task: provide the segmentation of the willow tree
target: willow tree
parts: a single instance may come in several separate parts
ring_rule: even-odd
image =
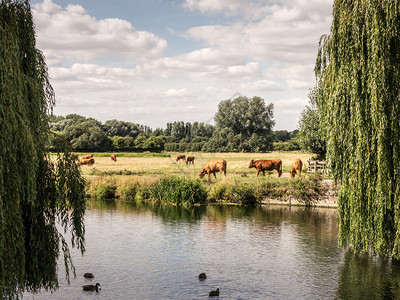
[[[333,7],[333,19],[330,35],[322,37],[316,65],[316,72],[319,94],[317,99],[327,137],[327,154],[334,177],[340,186],[338,203],[339,209],[339,223],[340,229],[339,238],[342,245],[350,245],[356,252],[369,252],[400,259],[400,253],[400,121],[400,1],[396,0],[335,0]]]
[[[36,47],[34,26],[29,1],[20,1],[2,0],[0,4],[0,299],[15,299],[22,291],[36,292],[43,288],[47,290],[53,290],[58,287],[57,272],[57,261],[60,253],[63,253],[68,279],[70,270],[74,271],[67,242],[63,235],[70,229],[72,245],[84,251],[84,231],[83,216],[85,207],[84,198],[84,183],[76,164],[67,150],[60,151],[55,157],[50,157],[46,152],[45,147],[49,134],[47,119],[47,114],[52,111],[55,101],[54,93],[49,83],[47,69],[43,55]],[[58,222],[64,230],[58,231],[57,226]]]

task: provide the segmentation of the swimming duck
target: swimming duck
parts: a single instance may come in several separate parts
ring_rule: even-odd
[[[207,278],[206,273],[202,273],[200,274],[199,274],[198,278],[199,276],[199,280],[205,280]]]
[[[97,287],[101,286],[100,287],[102,286],[98,283],[94,284],[96,285],[86,285],[82,286],[83,290],[86,291],[94,291],[98,292],[99,288]]]
[[[209,292],[209,296],[219,296],[219,289],[218,287],[215,291],[211,291]]]
[[[85,273],[83,276],[86,278],[94,278],[94,275],[91,273]]]

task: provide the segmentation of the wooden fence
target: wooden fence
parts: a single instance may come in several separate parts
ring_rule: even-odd
[[[308,160],[308,171],[306,172],[313,173],[321,173],[323,174],[327,172],[328,170],[326,167],[326,162],[324,161],[312,160]]]

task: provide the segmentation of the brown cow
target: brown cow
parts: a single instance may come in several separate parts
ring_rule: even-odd
[[[302,171],[302,166],[303,164],[301,160],[300,159],[296,159],[291,165],[290,177],[293,178],[294,178],[296,173],[300,176]]]
[[[185,155],[183,154],[181,155],[177,155],[176,161],[178,161],[182,159],[184,162],[185,160]]]
[[[90,154],[82,156],[82,159],[89,159],[93,157],[93,154]]]
[[[266,169],[268,171],[277,170],[279,178],[282,174],[282,161],[279,159],[274,159],[272,160],[251,160],[248,167],[249,168],[255,167],[257,171],[257,178],[258,176],[260,171],[262,171],[265,177],[265,173]]]
[[[214,173],[221,171],[222,174],[225,179],[226,175],[226,170],[227,164],[225,160],[223,159],[216,159],[214,160],[208,161],[204,166],[202,170],[199,173],[200,180],[201,179],[203,179],[205,174],[208,174],[208,180],[210,183],[210,175],[213,173],[216,180],[216,174]]]
[[[94,158],[81,158],[80,163],[80,165],[93,165],[95,162]]]
[[[188,156],[186,159],[186,164],[190,163],[194,164],[194,161],[195,157],[193,156]]]
[[[112,159],[115,163],[117,161],[116,156],[115,154],[111,154],[111,161]]]

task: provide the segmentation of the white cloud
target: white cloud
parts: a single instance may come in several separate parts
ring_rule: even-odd
[[[319,37],[330,30],[332,0],[186,0],[183,4],[185,8],[180,13],[199,11],[208,17],[195,19],[205,21],[202,26],[191,27],[190,22],[185,25],[187,30],[173,28],[172,23],[163,24],[166,37],[161,37],[149,31],[135,29],[146,28],[146,23],[139,24],[120,18],[97,18],[89,14],[82,5],[59,6],[51,0],[44,0],[39,4],[33,4],[38,46],[46,55],[50,76],[58,101],[55,113],[65,114],[75,112],[104,121],[113,118],[135,122],[155,127],[164,127],[166,123],[178,120],[207,122],[212,120],[220,101],[237,96],[237,91],[244,96],[259,96],[275,104],[274,115],[278,129],[294,130],[301,111],[306,104],[308,91],[314,84],[313,70]],[[168,38],[168,51],[174,47],[188,46],[167,52],[184,54],[168,57],[164,56]],[[150,19],[156,17],[149,14]]]
[[[185,88],[180,88],[182,89],[170,89],[165,92],[165,96],[170,97],[180,97],[178,98],[190,96],[190,92]]]
[[[254,19],[259,17],[269,12],[270,8],[271,1],[254,1],[232,0],[217,0],[219,1],[211,0],[187,0],[181,5],[190,11],[195,11],[197,10],[203,13],[222,13],[227,16],[235,16],[240,15],[245,17]]]
[[[68,5],[65,9],[55,4],[50,0],[44,0],[44,2],[39,4],[34,5],[33,11],[36,25],[37,40],[39,48],[46,50],[46,56],[52,57],[57,55],[72,56],[85,61],[98,57],[116,56],[120,55],[136,57],[160,57],[167,46],[166,40],[160,38],[150,32],[136,30],[131,23],[125,20],[115,18],[98,20],[90,16],[82,6],[78,5]]]
[[[210,25],[193,27],[187,30],[188,36],[203,41],[205,44],[224,51],[228,50],[242,56],[260,60],[275,60],[292,63],[300,61],[308,63],[315,58],[319,37],[328,31],[331,23],[331,8],[332,4],[330,0],[288,1],[279,1],[281,5],[271,5],[266,1],[234,1],[237,7],[247,6],[257,11],[262,7],[269,12],[263,14],[262,18],[256,21],[237,20],[225,25]],[[218,1],[218,5],[213,5],[207,0],[187,0],[186,6],[206,12],[202,7],[212,8],[217,11],[232,11],[232,6],[228,0],[222,2]],[[238,15],[245,10],[237,8]]]
[[[249,91],[266,91],[277,90],[281,90],[282,88],[279,83],[273,81],[267,80],[263,79],[265,80],[260,80],[253,82],[242,83],[240,86],[240,90]]]

